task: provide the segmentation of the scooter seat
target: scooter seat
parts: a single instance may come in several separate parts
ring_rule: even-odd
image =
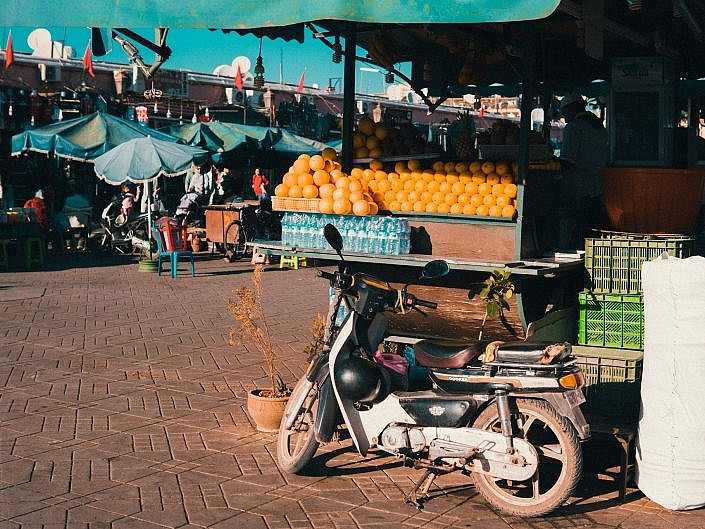
[[[545,365],[557,363],[568,357],[571,353],[572,349],[570,343],[540,342],[519,342],[498,343],[488,345],[485,355],[485,362],[529,364],[541,364]]]
[[[422,367],[458,369],[467,365],[470,361],[478,356],[482,352],[476,343],[470,345],[462,342],[421,340],[414,345],[414,350],[417,364]]]

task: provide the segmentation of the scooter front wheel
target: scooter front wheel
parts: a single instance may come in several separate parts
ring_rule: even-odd
[[[512,425],[514,436],[524,439],[533,445],[539,455],[539,464],[536,472],[531,479],[520,482],[496,478],[486,474],[474,473],[473,477],[476,487],[485,500],[497,509],[509,514],[525,517],[531,517],[547,514],[563,504],[570,496],[578,484],[582,471],[582,454],[577,434],[569,420],[561,416],[548,404],[543,401],[530,399],[517,399],[510,403]],[[501,425],[496,406],[493,402],[474,421],[472,427],[501,433]]]
[[[309,388],[306,378],[302,377],[294,388],[287,404],[278,434],[277,445],[277,458],[281,469],[287,472],[296,474],[302,470],[313,457],[319,446],[315,438],[314,424],[317,410],[319,393],[316,384]],[[285,421],[292,413],[296,414],[293,424],[290,429],[286,429]],[[293,409],[298,401],[302,403],[298,410]],[[302,392],[308,391],[302,402]]]

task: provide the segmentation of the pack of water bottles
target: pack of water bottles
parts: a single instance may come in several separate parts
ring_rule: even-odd
[[[338,215],[298,212],[286,212],[282,220],[282,245],[300,248],[331,249],[324,237],[324,228],[326,224],[333,224],[342,235],[345,252],[396,255],[408,254],[410,249],[410,228],[407,219],[398,217]]]

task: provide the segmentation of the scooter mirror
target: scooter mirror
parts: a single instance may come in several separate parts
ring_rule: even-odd
[[[330,224],[326,224],[324,228],[324,236],[329,245],[337,252],[341,252],[343,248],[343,241],[342,237],[340,233],[334,225]]]
[[[450,272],[450,268],[447,262],[443,260],[434,260],[427,263],[422,270],[421,279],[433,279],[445,276]]]

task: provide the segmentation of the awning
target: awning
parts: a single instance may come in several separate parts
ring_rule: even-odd
[[[230,28],[237,29],[281,26],[317,20],[335,20],[374,23],[459,23],[504,22],[545,18],[556,9],[561,0],[385,0],[381,1],[359,0],[268,0],[265,5],[259,0],[241,0],[237,2],[222,0],[191,0],[185,4],[168,0],[135,0],[118,2],[114,0],[92,0],[88,6],[85,1],[67,0],[60,2],[48,2],[44,0],[5,0],[2,17],[4,26],[54,26],[59,20],[62,26],[151,28],[156,27],[185,28]]]

